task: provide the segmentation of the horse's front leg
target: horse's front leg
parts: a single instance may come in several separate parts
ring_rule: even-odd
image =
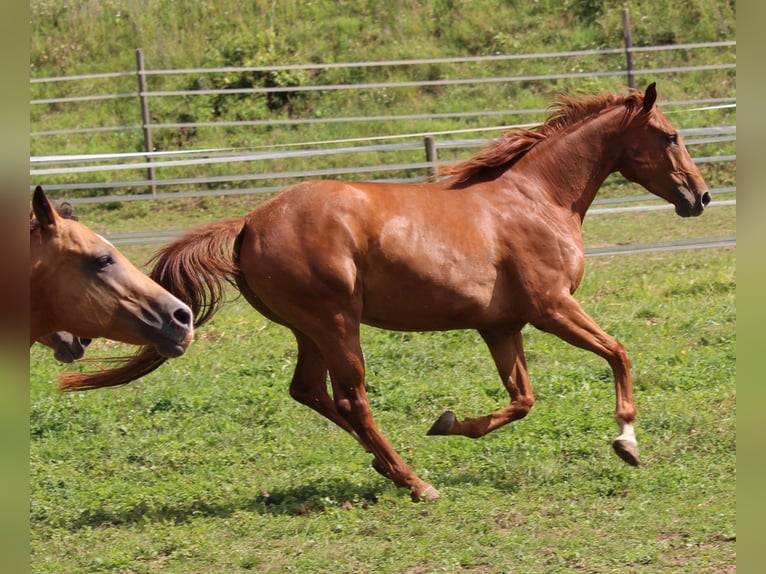
[[[529,379],[523,347],[523,339],[519,329],[510,332],[480,331],[490,351],[501,379],[509,394],[511,401],[509,405],[491,414],[475,418],[467,418],[461,421],[450,411],[444,412],[427,433],[430,435],[462,435],[471,438],[478,438],[506,424],[526,416],[534,403],[534,396]]]
[[[610,365],[614,375],[616,398],[615,418],[620,428],[620,435],[613,441],[612,445],[617,455],[626,462],[634,466],[639,466],[639,453],[634,426],[636,411],[630,371],[630,360],[622,344],[602,330],[595,322],[581,307],[574,298],[567,294],[550,308],[556,309],[550,315],[533,322],[534,326],[542,330],[556,335],[568,343],[593,352],[606,359]]]

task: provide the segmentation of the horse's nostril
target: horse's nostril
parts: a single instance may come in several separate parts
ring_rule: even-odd
[[[711,197],[710,193],[706,191],[707,192],[704,192],[701,198],[701,201],[703,206],[707,206],[710,202],[711,201]]]
[[[191,327],[192,323],[192,316],[189,310],[185,308],[179,308],[172,314],[175,320],[182,325],[186,326]]]

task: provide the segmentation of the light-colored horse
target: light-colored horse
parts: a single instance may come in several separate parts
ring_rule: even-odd
[[[136,345],[147,345],[163,357],[176,357],[183,354],[193,338],[193,316],[189,307],[138,269],[109,242],[76,220],[61,216],[38,185],[32,199],[33,215],[30,219],[30,345],[57,332],[66,332],[81,339],[101,337]]]

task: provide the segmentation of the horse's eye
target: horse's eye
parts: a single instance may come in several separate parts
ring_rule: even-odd
[[[97,257],[96,262],[99,269],[104,269],[114,263],[114,260],[110,254],[105,254]]]
[[[678,143],[678,136],[675,132],[670,134],[665,134],[665,138],[668,145],[673,145]]]

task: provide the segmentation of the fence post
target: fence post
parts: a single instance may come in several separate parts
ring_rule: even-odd
[[[427,136],[424,138],[426,157],[426,161],[431,163],[429,178],[434,178],[438,175],[437,157],[437,153],[435,139],[433,136]]]
[[[635,79],[633,75],[633,65],[632,42],[629,18],[629,13],[627,8],[622,8],[622,17],[623,31],[627,64],[627,77],[628,85],[631,89],[635,89]]]
[[[139,47],[136,51],[137,71],[139,86],[139,96],[141,107],[142,123],[145,151],[150,154],[153,150],[150,128],[150,123],[148,107],[148,102],[144,71],[143,52]],[[152,194],[156,193],[154,170],[153,166],[149,166],[147,170],[147,176],[151,183],[150,188]],[[151,156],[147,154],[146,158],[147,162],[151,164],[152,160]]]

